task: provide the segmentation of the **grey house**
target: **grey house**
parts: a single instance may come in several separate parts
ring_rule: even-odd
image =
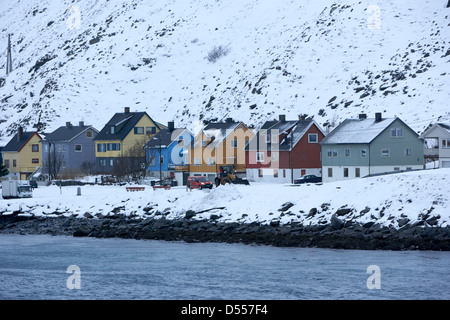
[[[450,124],[446,123],[437,123],[432,126],[423,132],[420,137],[424,139],[427,142],[424,150],[425,158],[435,161],[439,161],[439,168],[450,168]]]
[[[398,118],[383,118],[381,113],[376,113],[374,118],[369,119],[362,113],[358,119],[346,119],[321,141],[322,176],[324,182],[343,180],[362,177],[383,173],[396,172],[407,170],[424,169],[424,153],[423,140],[419,138],[418,134]]]
[[[60,127],[54,131],[46,135],[44,139],[40,141],[42,146],[42,160],[44,168],[50,156],[56,152],[56,156],[62,161],[62,168],[61,173],[72,174],[80,173],[81,166],[85,161],[95,165],[95,144],[94,139],[98,133],[98,130],[89,125],[85,125],[84,122],[79,122],[79,126],[74,126],[68,121],[65,126]]]

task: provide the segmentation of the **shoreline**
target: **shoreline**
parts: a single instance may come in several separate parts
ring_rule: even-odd
[[[143,240],[183,241],[189,243],[238,243],[248,245],[264,245],[278,247],[296,247],[364,250],[391,250],[395,251],[410,250],[450,251],[450,227],[433,227],[421,225],[407,225],[400,229],[390,228],[374,223],[329,224],[304,226],[299,223],[294,223],[286,225],[232,222],[228,223],[211,220],[177,219],[173,220],[148,218],[132,218],[121,215],[99,218],[53,217],[36,217],[13,214],[0,216],[0,234],[34,235],[39,234],[70,236],[76,237],[117,238]]]

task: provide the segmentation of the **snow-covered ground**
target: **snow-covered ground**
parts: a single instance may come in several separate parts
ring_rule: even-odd
[[[289,185],[261,183],[253,183],[249,186],[241,185],[228,185],[210,190],[193,190],[188,192],[185,187],[175,187],[170,190],[154,190],[148,186],[141,192],[127,192],[124,186],[81,186],[81,196],[77,196],[77,187],[40,187],[34,190],[34,197],[30,199],[8,200],[0,200],[0,212],[7,214],[20,210],[27,215],[52,217],[60,215],[84,217],[87,212],[95,218],[118,212],[130,216],[174,219],[185,216],[186,211],[192,210],[198,213],[191,219],[210,219],[212,214],[218,216],[217,221],[230,222],[259,222],[265,225],[275,220],[283,224],[295,222],[311,225],[328,223],[337,210],[343,208],[354,209],[349,213],[337,217],[343,221],[350,220],[363,223],[371,221],[397,228],[406,223],[414,223],[420,220],[434,221],[432,225],[441,226],[448,226],[450,221],[450,207],[449,203],[450,185],[450,168],[402,173],[319,185],[313,184],[295,186]],[[317,213],[311,212],[311,208],[317,208]],[[288,209],[287,202],[292,204]]]

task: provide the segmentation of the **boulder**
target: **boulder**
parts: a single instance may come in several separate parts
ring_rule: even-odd
[[[348,208],[340,208],[342,209],[338,209],[335,214],[338,216],[342,216],[348,214],[352,212],[352,209]]]
[[[192,210],[187,210],[185,214],[185,219],[190,219],[196,215],[196,212]]]
[[[344,222],[338,218],[337,219],[337,214],[333,214],[330,221],[331,227],[336,230],[338,230],[342,228],[344,224]]]

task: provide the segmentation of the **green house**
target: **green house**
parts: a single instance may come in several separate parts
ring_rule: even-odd
[[[324,182],[343,180],[380,174],[422,169],[424,168],[424,143],[417,133],[408,126],[399,118],[383,118],[381,113],[376,113],[374,118],[367,118],[366,114],[361,114],[358,119],[346,119],[321,141],[322,178]]]

